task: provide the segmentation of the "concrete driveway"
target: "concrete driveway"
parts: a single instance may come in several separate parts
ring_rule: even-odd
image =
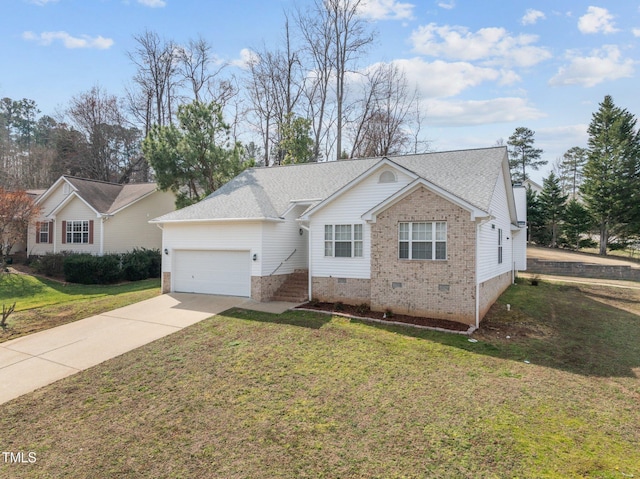
[[[280,313],[295,305],[291,303],[259,303],[245,298],[177,293],[163,295],[109,312],[5,342],[0,344],[0,404],[49,384],[163,337],[233,307],[238,307],[276,313]]]

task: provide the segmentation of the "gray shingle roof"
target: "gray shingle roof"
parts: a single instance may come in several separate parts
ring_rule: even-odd
[[[197,204],[166,214],[152,221],[157,222],[234,219],[275,219],[280,217],[294,200],[323,200],[377,164],[382,158],[367,158],[332,162],[303,164],[277,167],[248,169]],[[506,153],[506,147],[489,148],[399,156],[388,156],[388,159],[482,210],[487,211]]]
[[[77,194],[99,213],[104,214],[110,214],[130,204],[157,189],[157,185],[153,183],[125,184],[125,185],[68,176],[63,177],[77,190]]]

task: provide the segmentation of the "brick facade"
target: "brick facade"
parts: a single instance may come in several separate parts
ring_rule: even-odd
[[[371,230],[371,309],[379,311],[390,310],[397,313],[451,320],[471,325],[475,325],[475,277],[476,223],[470,219],[470,213],[427,189],[422,187],[379,214]],[[398,222],[445,221],[447,225],[447,260],[414,260],[398,259]]]
[[[314,300],[330,302],[340,302],[352,305],[358,305],[364,303],[369,304],[371,299],[370,279],[323,277],[312,277],[312,292]]]
[[[284,274],[283,275],[263,276],[251,276],[251,298],[257,301],[264,302],[271,301],[276,292],[290,275]]]
[[[161,288],[162,294],[166,294],[171,292],[171,272],[163,272],[162,275]]]
[[[480,284],[479,293],[479,308],[480,312],[479,319],[481,320],[489,310],[491,306],[497,299],[512,283],[512,272],[510,271],[499,276],[495,277]]]

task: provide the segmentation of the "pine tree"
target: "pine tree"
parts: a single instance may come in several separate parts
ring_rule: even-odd
[[[510,137],[507,143],[510,147],[509,152],[510,159],[509,162],[512,173],[512,178],[517,182],[522,182],[529,178],[526,172],[527,167],[537,170],[542,166],[548,163],[546,160],[540,160],[543,150],[539,149],[533,147],[535,132],[525,127],[518,127]]]
[[[550,234],[550,246],[555,248],[557,245],[560,227],[564,214],[567,195],[563,194],[558,177],[552,171],[547,178],[543,182],[543,188],[539,199],[542,211],[545,219],[544,223],[546,228]]]
[[[584,148],[575,146],[566,151],[563,156],[561,163],[562,176],[562,180],[568,187],[566,192],[573,198],[575,198],[583,178],[583,170],[587,160],[588,151]]]
[[[562,231],[566,238],[569,245],[573,248],[577,250],[580,248],[580,236],[590,230],[592,225],[592,219],[588,210],[579,201],[573,198],[567,203],[565,210]]]
[[[548,244],[549,240],[544,225],[545,220],[543,211],[537,192],[530,188],[527,188],[526,192],[527,204],[527,212],[528,242],[543,245]]]
[[[636,119],[631,113],[616,106],[610,96],[606,95],[597,112],[593,114],[588,130],[589,136],[588,160],[584,168],[584,180],[580,190],[587,206],[598,226],[600,235],[600,255],[607,255],[607,244],[612,233],[640,231],[640,191],[640,139],[636,130]]]

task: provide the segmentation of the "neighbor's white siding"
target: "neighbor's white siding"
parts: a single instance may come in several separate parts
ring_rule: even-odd
[[[517,218],[520,228],[513,230],[513,253],[515,266],[516,270],[523,271],[527,268],[526,252],[527,244],[527,225],[526,188],[522,187],[513,187],[514,198],[516,205]]]
[[[490,208],[492,219],[481,224],[478,236],[478,279],[480,283],[512,270],[513,259],[512,254],[512,246],[511,221],[508,206],[508,202],[503,172],[501,171],[495,186]],[[502,263],[498,263],[498,236],[500,228],[502,232]]]
[[[311,268],[313,277],[336,277],[369,279],[371,272],[371,254],[370,225],[363,220],[361,216],[410,183],[413,179],[404,173],[390,167],[386,167],[375,172],[348,191],[344,193],[312,216],[310,221],[311,235]],[[344,258],[324,257],[324,226],[337,224],[363,224],[363,257]],[[394,171],[398,182],[390,183],[379,183],[379,175],[386,170]]]
[[[309,206],[301,205],[293,208],[286,214],[284,222],[264,222],[262,228],[264,241],[261,262],[261,276],[288,274],[297,269],[308,269],[308,231],[301,229],[301,225],[296,220]]]
[[[104,244],[103,249],[104,253],[121,253],[133,250],[135,248],[159,249],[162,245],[162,231],[154,224],[150,224],[149,220],[175,210],[175,197],[173,193],[169,192],[156,191],[127,207],[104,221]]]
[[[257,261],[251,261],[251,276],[261,276],[261,270],[262,250],[261,246],[262,238],[262,222],[217,222],[215,223],[202,223],[198,224],[182,223],[173,224],[167,223],[163,225],[162,266],[163,272],[172,272],[174,265],[174,250],[182,250],[248,251],[250,255],[257,254]],[[163,253],[166,248],[168,254]]]

